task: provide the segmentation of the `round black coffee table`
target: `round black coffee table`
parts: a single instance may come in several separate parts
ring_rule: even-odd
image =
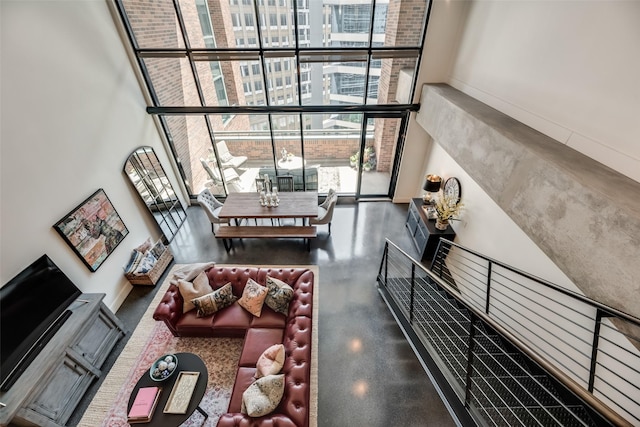
[[[139,389],[143,387],[150,387],[155,386],[162,387],[162,391],[150,422],[146,422],[139,425],[164,427],[169,426],[178,426],[186,420],[197,410],[207,419],[209,415],[201,409],[199,405],[205,393],[208,381],[208,372],[203,360],[196,355],[191,353],[175,353],[178,360],[178,369],[167,380],[158,382],[152,380],[147,369],[138,381],[131,393],[127,407],[127,414],[131,408],[136,395]],[[188,407],[184,414],[169,414],[163,412],[174,385],[181,371],[195,372],[199,372],[199,376]]]

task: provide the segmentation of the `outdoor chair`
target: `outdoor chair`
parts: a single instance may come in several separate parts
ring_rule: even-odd
[[[216,144],[219,157],[223,168],[232,168],[237,169],[247,161],[248,157],[246,156],[235,156],[231,154],[224,140]]]
[[[240,177],[235,170],[230,168],[223,170],[224,178],[226,182],[228,189],[237,192],[242,192],[242,187],[240,181]],[[207,174],[208,175],[212,185],[216,186],[222,189],[224,188],[223,182],[219,172],[219,168],[211,168],[207,162],[207,161],[200,157],[200,161]]]
[[[282,176],[278,176],[277,179],[277,185],[278,191],[283,192],[290,192],[294,191],[294,179],[292,175],[286,175]]]
[[[278,192],[294,192],[294,179],[292,175],[284,175],[276,177],[277,187]],[[291,225],[289,224],[296,225],[296,218],[289,218],[287,219],[279,219],[279,224],[282,225]]]
[[[222,219],[218,216],[221,209],[224,204],[217,200],[209,190],[206,188],[201,191],[197,197],[197,201],[202,207],[207,216],[211,223],[212,231],[215,237],[215,224],[229,224],[229,219]]]
[[[321,225],[328,224],[328,230],[329,236],[331,233],[331,224],[334,208],[337,202],[337,194],[334,189],[330,189],[323,203],[318,206],[318,216],[315,218],[309,218],[309,225]]]

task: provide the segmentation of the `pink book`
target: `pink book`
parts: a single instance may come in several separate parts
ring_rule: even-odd
[[[157,402],[157,398],[160,391],[160,387],[144,387],[139,389],[128,416],[129,419],[146,419],[150,418]]]

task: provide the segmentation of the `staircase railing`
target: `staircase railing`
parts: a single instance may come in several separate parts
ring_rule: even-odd
[[[640,320],[634,317],[489,258],[442,238],[430,270],[387,239],[378,277],[379,290],[426,368],[463,424],[468,421],[482,425],[614,425],[619,426],[640,425],[640,333]]]

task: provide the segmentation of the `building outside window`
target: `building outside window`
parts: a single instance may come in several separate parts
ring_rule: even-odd
[[[377,157],[376,172],[390,174],[399,133],[398,123],[369,120],[363,128],[364,110],[379,105],[378,111],[398,111],[398,104],[409,112],[411,99],[396,100],[396,88],[401,71],[414,77],[421,52],[427,4],[410,0],[267,0],[178,0],[179,16],[170,1],[165,5],[148,0],[115,0],[122,10],[137,46],[134,50],[148,76],[146,83],[153,94],[154,105],[172,144],[185,182],[192,196],[209,184],[216,195],[239,190],[231,183],[210,177],[200,164],[201,156],[209,161],[214,170],[224,168],[215,155],[217,141],[224,139],[233,155],[248,155],[247,163],[235,172],[240,175],[269,167],[279,171],[273,160],[282,148],[304,158],[308,164],[318,166],[320,171],[304,171],[306,188],[321,190],[335,180],[334,172],[324,168],[340,168],[364,144],[374,147]],[[163,114],[164,106],[207,107],[229,107],[224,113],[195,115]],[[293,114],[272,110],[248,114],[233,109],[251,105],[257,107],[301,106],[302,110]],[[309,113],[304,109],[309,106],[336,107],[336,112]],[[354,181],[338,183],[340,192],[349,193],[356,191]],[[173,53],[165,57],[144,50],[170,48]],[[197,50],[188,55],[175,55],[176,51],[186,51],[187,47]],[[256,12],[261,25],[255,25]],[[339,108],[350,106],[349,113]],[[243,182],[252,183],[248,176]],[[277,123],[279,129],[270,129]],[[356,175],[363,171],[353,170]]]

